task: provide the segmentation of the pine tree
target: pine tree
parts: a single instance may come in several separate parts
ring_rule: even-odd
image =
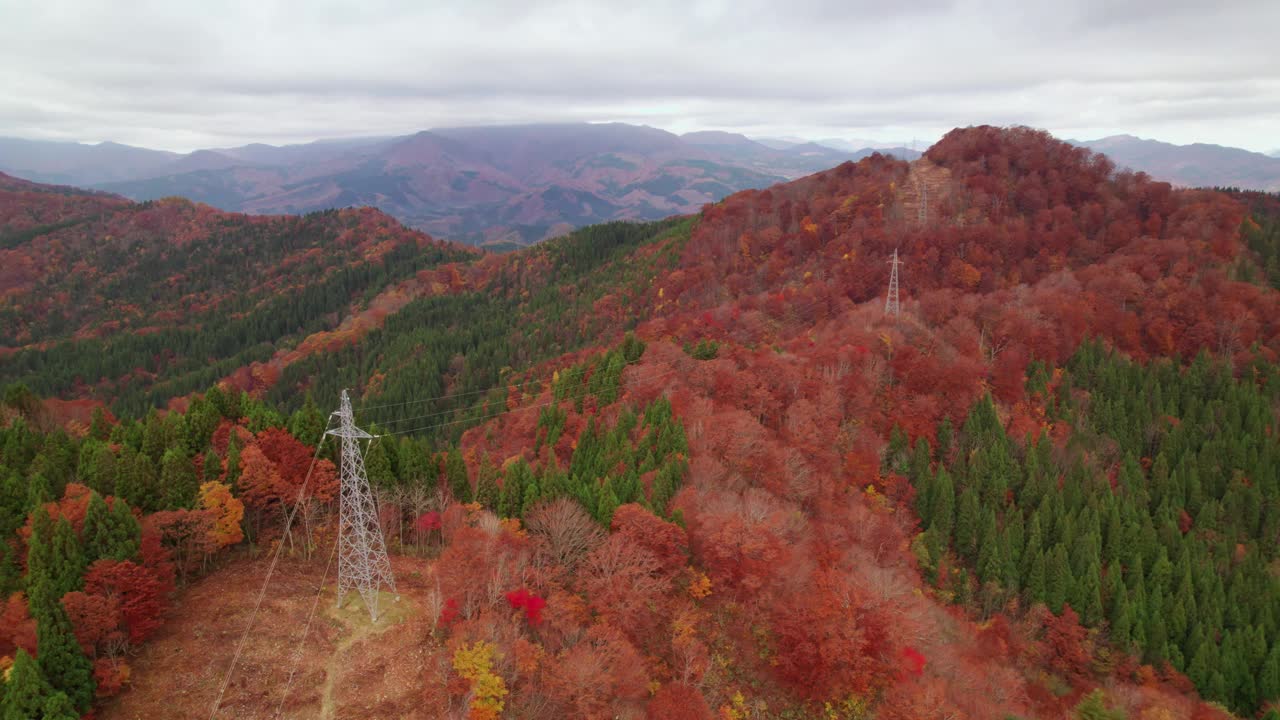
[[[80,716],[70,698],[64,693],[59,691],[51,694],[45,701],[42,707],[41,720],[79,720]]]
[[[1046,557],[1045,580],[1045,600],[1050,610],[1056,614],[1061,614],[1063,606],[1067,601],[1074,583],[1065,549],[1062,544],[1056,544]]]
[[[1026,593],[1029,602],[1047,602],[1046,593],[1046,560],[1043,552],[1038,551],[1032,554],[1025,581]]]
[[[937,457],[940,463],[944,463],[948,462],[953,442],[953,427],[949,417],[945,417],[938,426],[937,435],[938,446],[937,451]]]
[[[305,444],[314,445],[320,442],[325,428],[325,417],[313,400],[312,394],[308,392],[300,409],[294,412],[289,421],[288,429],[293,436]]]
[[[228,439],[227,444],[227,468],[224,469],[228,476],[222,481],[228,484],[233,492],[239,492],[239,473],[241,473],[241,466],[239,466],[239,442],[236,438],[236,433],[232,433]]]
[[[104,409],[100,406],[96,406],[93,411],[89,432],[89,437],[97,440],[104,441],[108,439],[110,434],[111,428],[110,423],[107,421]]]
[[[111,506],[109,526],[110,530],[110,540],[105,557],[120,561],[131,560],[138,554],[141,544],[141,526],[128,504],[122,499],[116,498]]]
[[[0,705],[0,720],[30,720],[42,717],[46,700],[54,694],[54,690],[41,672],[39,665],[25,650],[19,648],[8,672],[8,680],[3,684],[4,690],[3,701]]]
[[[37,656],[40,669],[53,688],[64,692],[80,712],[88,711],[96,688],[90,660],[86,657],[76,639],[70,622],[60,602],[56,602],[37,615]]]
[[[521,459],[510,465],[504,475],[504,481],[499,495],[497,512],[502,517],[519,517],[525,494],[525,486],[531,475],[528,465]]]
[[[55,599],[60,599],[65,593],[83,589],[83,577],[87,563],[80,541],[67,518],[62,517],[55,523],[51,544],[52,550],[51,554],[52,564],[47,571]]]
[[[960,495],[956,517],[955,532],[955,540],[957,551],[968,561],[973,562],[976,558],[977,542],[979,534],[979,525],[981,517],[977,494],[971,487],[967,487]]]
[[[365,455],[365,463],[368,479],[371,485],[376,488],[388,489],[394,487],[397,483],[388,452],[388,445],[375,438]]]
[[[160,483],[163,493],[163,503],[165,508],[170,509],[192,508],[198,493],[199,482],[193,464],[182,447],[171,447],[163,453],[161,464]]]
[[[1098,563],[1096,558],[1089,563],[1084,572],[1077,580],[1073,594],[1072,607],[1078,608],[1082,624],[1089,627],[1095,627],[1101,622],[1103,615],[1101,600],[1101,583]]]
[[[445,460],[445,475],[448,486],[455,500],[462,503],[466,503],[472,501],[472,490],[465,462],[460,450],[455,446],[447,454]]]
[[[82,529],[83,543],[83,549],[86,565],[91,564],[98,559],[106,557],[110,554],[113,541],[111,524],[112,518],[109,510],[101,495],[96,492],[91,492]]]
[[[499,494],[499,488],[497,482],[498,471],[485,456],[481,462],[478,474],[476,501],[483,506],[492,510],[496,510],[498,506]]]
[[[600,489],[595,515],[600,524],[607,528],[611,525],[613,515],[619,505],[618,499],[614,491],[611,479],[606,478],[605,484]]]
[[[955,519],[954,514],[955,497],[952,479],[945,469],[939,468],[932,490],[931,505],[929,512],[930,522],[930,527],[944,545],[950,542]]]

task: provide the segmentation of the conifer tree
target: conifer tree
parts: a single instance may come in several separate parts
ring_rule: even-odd
[[[79,720],[80,714],[76,709],[73,702],[65,693],[59,691],[53,693],[47,697],[42,707],[42,714],[39,720]]]
[[[314,401],[312,395],[309,391],[305,397],[302,407],[293,413],[290,418],[288,428],[290,433],[297,439],[305,444],[314,446],[320,442],[325,428],[325,417]]]
[[[54,602],[34,613],[37,623],[37,657],[41,671],[52,687],[65,693],[80,712],[86,712],[91,705],[96,686],[93,676],[92,664],[83,652],[75,636],[70,622],[60,602]]]
[[[193,465],[184,448],[178,447],[171,447],[163,453],[161,464],[160,483],[164,507],[169,509],[191,508],[194,504],[198,492],[199,482]]]
[[[1044,602],[1048,604],[1046,580],[1046,560],[1045,555],[1041,550],[1032,554],[1025,581],[1026,593],[1029,601],[1033,603],[1038,602]]]
[[[930,527],[944,545],[950,542],[954,521],[954,511],[955,499],[953,481],[945,469],[939,468],[932,490],[929,514]]]
[[[1074,584],[1066,552],[1062,544],[1056,544],[1047,555],[1045,571],[1045,601],[1051,611],[1057,614],[1061,614],[1063,606],[1069,598],[1069,594]]]
[[[141,525],[124,499],[116,498],[111,506],[109,524],[109,543],[107,547],[107,553],[104,557],[120,561],[133,559],[139,553],[141,542]]]
[[[960,495],[956,517],[955,530],[955,540],[957,551],[971,563],[976,559],[977,543],[979,536],[979,525],[981,521],[981,514],[977,494],[972,487],[966,487]]]
[[[397,483],[388,453],[388,444],[375,438],[366,452],[364,459],[369,482],[373,487],[386,489],[394,487]]]
[[[472,491],[465,463],[460,450],[455,446],[447,454],[445,460],[445,473],[448,486],[455,500],[464,503],[470,502],[472,498]]]
[[[596,507],[595,516],[599,523],[607,528],[610,526],[614,513],[620,504],[613,488],[613,483],[607,477],[605,483],[600,489],[598,496],[598,503]]]
[[[0,720],[27,720],[42,718],[46,700],[54,694],[54,690],[43,675],[37,662],[25,650],[18,648],[12,667],[8,670],[8,681],[3,683],[4,689],[3,700],[0,704]]]
[[[83,585],[83,576],[87,563],[80,541],[68,520],[63,516],[54,525],[52,537],[50,558],[52,562],[47,571],[53,593],[53,599],[60,599],[64,593],[82,589]]]
[[[476,499],[482,506],[496,511],[498,507],[499,495],[499,488],[497,482],[498,471],[486,457],[482,459],[478,473]]]
[[[101,495],[96,492],[91,492],[87,507],[82,531],[83,541],[83,549],[86,566],[101,558],[106,557],[110,554],[113,541],[111,524],[112,518],[109,510]]]

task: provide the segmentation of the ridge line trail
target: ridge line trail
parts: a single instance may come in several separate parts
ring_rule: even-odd
[[[943,206],[942,202],[950,193],[951,175],[948,169],[937,165],[922,157],[909,163],[909,172],[901,186],[897,188],[897,200],[903,222],[917,226],[926,226],[938,217],[938,210]]]

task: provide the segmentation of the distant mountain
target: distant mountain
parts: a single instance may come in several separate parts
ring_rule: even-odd
[[[183,156],[175,153],[146,149],[108,142],[92,144],[0,138],[0,172],[39,182],[82,186],[141,178],[164,172]]]
[[[355,205],[373,205],[417,229],[475,244],[502,247],[532,243],[582,225],[617,219],[645,220],[690,213],[739,190],[763,187],[856,160],[876,151],[868,149],[849,151],[801,141],[779,149],[733,133],[703,132],[680,136],[642,125],[582,123],[433,129],[408,136],[333,140],[286,146],[256,145],[200,150],[184,155],[109,144],[93,145],[16,140],[0,140],[0,170],[42,181],[96,187],[140,201],[178,195],[226,210],[261,214],[296,213]],[[919,155],[900,149],[883,151],[910,158]]]
[[[1199,143],[1188,145],[1178,145],[1126,135],[1117,135],[1090,141],[1069,141],[1074,144],[1107,154],[1118,166],[1145,172],[1154,177],[1180,186],[1197,187],[1208,186],[1231,187],[1269,191],[1280,191],[1280,158],[1231,147]]]
[[[1272,157],[1280,158],[1280,147],[1271,151],[1267,154]]]

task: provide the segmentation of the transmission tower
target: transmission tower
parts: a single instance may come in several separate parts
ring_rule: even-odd
[[[377,515],[377,507],[370,488],[358,440],[375,437],[355,426],[351,404],[347,391],[342,390],[340,409],[334,413],[340,421],[339,427],[326,433],[341,438],[341,473],[338,553],[337,605],[341,606],[346,593],[353,588],[360,592],[374,622],[378,617],[379,590],[384,584],[395,593],[395,584]]]
[[[888,292],[885,305],[885,314],[892,314],[896,317],[900,315],[899,288],[899,277],[898,268],[901,263],[898,257],[898,252],[896,248],[890,262],[891,266],[891,272]]]

